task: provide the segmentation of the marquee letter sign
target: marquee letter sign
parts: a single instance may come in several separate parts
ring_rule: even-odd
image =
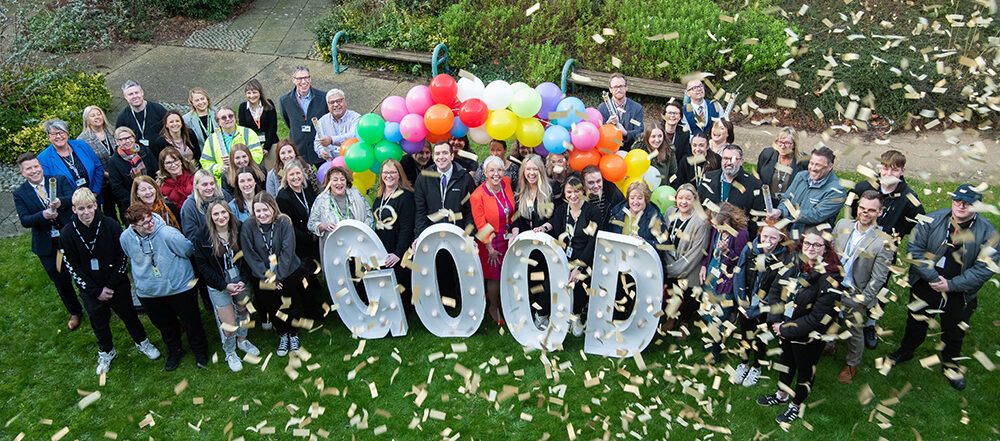
[[[414,308],[425,327],[433,334],[440,337],[465,337],[473,335],[478,329],[484,317],[486,304],[483,273],[476,246],[472,238],[465,235],[463,230],[453,224],[439,223],[428,227],[417,239],[412,260],[415,267],[412,273],[412,290],[420,296]],[[458,273],[459,287],[441,287],[438,280],[435,261],[435,256],[442,249],[453,258]],[[443,307],[442,288],[452,300],[461,299],[461,311],[457,317],[450,316]]]
[[[569,274],[567,258],[564,252],[556,243],[555,239],[544,233],[528,232],[519,234],[507,252],[501,266],[501,304],[507,325],[515,339],[522,345],[550,351],[560,348],[567,333],[572,309],[572,296],[568,284]],[[548,284],[551,295],[551,311],[539,311],[549,315],[549,324],[545,330],[536,327],[532,318],[532,309],[529,292],[529,280],[537,281],[541,280]],[[541,251],[549,273],[530,273],[529,262],[532,251]]]

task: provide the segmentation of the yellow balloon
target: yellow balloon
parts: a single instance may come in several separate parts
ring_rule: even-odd
[[[491,113],[485,124],[487,133],[494,139],[505,140],[513,136],[517,128],[518,117],[511,111],[507,109],[501,109]]]
[[[544,128],[541,122],[534,118],[521,118],[519,122],[516,134],[518,141],[522,144],[528,147],[535,147],[541,144],[543,139]]]
[[[627,176],[630,178],[641,177],[648,169],[650,165],[650,161],[645,151],[641,150],[632,150],[626,154],[625,161],[627,168]]]
[[[372,171],[368,170],[358,173],[354,173],[353,178],[353,186],[359,190],[362,194],[366,194],[371,187],[375,184],[377,177]]]

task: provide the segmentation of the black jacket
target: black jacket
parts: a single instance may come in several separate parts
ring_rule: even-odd
[[[550,221],[551,213],[553,213],[554,207],[549,207],[550,212],[549,216],[543,216],[539,210],[537,197],[534,202],[532,211],[527,215],[518,211],[518,216],[513,222],[512,227],[517,229],[521,232],[531,231],[535,228],[541,227],[545,223]]]
[[[468,200],[475,188],[472,177],[462,166],[455,162],[452,166],[451,176],[447,183],[444,207],[457,214],[461,212],[462,218],[454,222],[458,227],[464,229],[467,224],[473,224],[471,205]],[[421,174],[417,178],[414,187],[415,217],[415,235],[419,236],[425,229],[434,223],[427,217],[438,212],[442,207],[442,201],[439,179]],[[437,222],[448,222],[446,218]]]
[[[892,193],[888,195],[882,194],[878,182],[873,183],[869,180],[859,181],[851,191],[855,196],[850,207],[851,217],[856,218],[859,199],[866,190],[874,190],[883,196],[883,212],[877,220],[877,224],[888,234],[899,239],[909,234],[916,224],[917,215],[925,214],[925,210],[917,197],[916,193],[911,189],[903,178]]]
[[[59,215],[53,219],[45,219],[43,212],[47,207],[43,205],[34,188],[26,181],[12,192],[17,214],[23,227],[32,229],[32,252],[40,256],[54,255],[58,247],[58,239],[52,237],[51,230],[59,230],[71,221],[73,214],[71,210],[72,204],[71,198],[74,188],[65,177],[58,175],[44,175],[42,181],[44,191],[48,191],[48,182],[50,178],[55,178],[57,183],[57,192],[60,202],[60,206],[57,211]]]
[[[294,228],[296,247],[296,254],[307,264],[313,260],[319,260],[319,245],[318,238],[307,227],[310,212],[317,196],[310,185],[305,185],[300,195],[305,197],[309,208],[304,207],[300,199],[290,187],[281,188],[276,198],[280,211],[290,217]]]
[[[387,252],[401,258],[415,238],[414,229],[415,215],[414,192],[403,189],[396,191],[396,196],[386,195],[375,199],[372,205],[373,213],[376,223],[375,231]],[[392,222],[392,225],[384,225],[380,228],[379,223]],[[390,221],[395,214],[395,222]],[[385,208],[381,208],[384,202]]]
[[[684,129],[680,123],[679,123],[675,129],[675,133],[673,141],[671,143],[675,157],[677,158],[678,164],[684,159],[691,155],[690,138],[690,132]],[[667,139],[668,143],[671,140]]]
[[[775,170],[779,160],[779,152],[771,146],[761,151],[758,157],[757,166],[757,176],[762,184],[766,185],[770,185],[774,176]],[[798,172],[808,169],[808,159],[802,160],[795,162],[793,158],[792,171],[788,179],[789,185],[792,179]],[[772,195],[772,202],[776,207],[779,200],[777,196],[778,190],[772,188],[770,191]]]
[[[794,251],[786,255],[784,261],[785,265],[795,265],[771,285],[765,300],[770,309],[767,318],[768,323],[785,322],[780,329],[782,337],[790,341],[805,343],[815,341],[809,336],[813,331],[823,334],[836,319],[834,305],[843,293],[834,289],[831,281],[841,281],[839,273],[822,273],[815,271],[803,274],[798,271],[799,260]],[[794,303],[795,308],[790,319],[784,316],[785,306],[791,294],[788,286],[795,286],[795,279],[800,280],[797,286]]]
[[[156,140],[152,141],[150,147],[153,160],[158,163],[159,155],[163,149],[174,146],[163,137],[165,136],[159,135]],[[196,135],[193,130],[187,127],[188,138],[192,143],[186,146],[192,151],[193,156],[192,160],[195,164],[199,164],[202,149],[198,142]]]
[[[98,209],[90,226],[85,225],[74,215],[73,220],[61,229],[60,244],[64,254],[64,265],[78,287],[81,293],[97,297],[105,287],[115,289],[121,284],[128,285],[127,272],[129,268],[128,259],[121,247],[119,240],[122,230],[117,220],[103,215]],[[91,262],[95,257],[98,262],[98,270],[92,269]],[[94,245],[92,253],[84,242]]]
[[[314,88],[310,88],[310,100],[307,110],[304,114],[296,96],[297,92],[295,88],[279,98],[279,104],[283,121],[289,129],[289,136],[298,148],[300,153],[310,164],[317,165],[324,162],[317,154],[313,148],[316,131],[311,122],[313,118],[319,118],[328,112],[326,104],[326,91]],[[309,132],[302,132],[303,126],[309,126]]]
[[[601,223],[602,217],[601,211],[597,205],[589,201],[583,203],[575,228],[574,234],[571,244],[573,249],[572,253],[569,257],[571,261],[580,260],[588,265],[592,265],[597,233],[596,232],[607,229],[601,225],[607,225],[607,222]],[[589,235],[587,231],[590,227]]]
[[[193,244],[194,248],[193,256],[198,266],[198,271],[202,279],[208,287],[221,291],[225,290],[227,283],[227,275],[224,262],[225,256],[215,256],[212,243],[209,237],[209,232],[207,228],[202,228],[196,240]],[[236,260],[235,264],[244,282],[250,281],[250,272],[245,259],[241,258]],[[233,241],[239,240],[239,237],[233,237]]]
[[[761,191],[761,181],[741,168],[734,179],[733,184],[729,191],[727,202],[742,209],[747,216],[749,237],[751,241],[756,237],[756,227],[757,216],[752,216],[751,211],[763,213],[765,205]],[[709,200],[716,205],[721,205],[721,185],[723,170],[719,169],[707,173],[703,182],[698,188],[698,198],[704,203]]]
[[[411,154],[405,154],[400,161],[407,178],[411,184],[415,184],[417,178],[422,170],[434,170],[434,162],[429,159],[427,163],[422,167],[420,167]]]
[[[109,159],[108,164],[109,181],[111,185],[112,192],[118,200],[120,206],[126,207],[130,206],[131,192],[133,181],[134,180],[131,174],[132,165],[116,151]],[[158,168],[158,161],[153,158],[151,149],[146,147],[141,147],[139,151],[140,161],[144,164],[145,168],[144,174],[155,179]]]
[[[165,117],[167,112],[166,108],[157,102],[147,101],[144,111],[137,118],[128,105],[120,111],[116,118],[115,127],[128,127],[134,132],[137,144],[143,139],[148,140],[151,144],[159,135],[163,127]],[[144,144],[143,148],[148,148]]]
[[[270,266],[269,254],[265,244],[264,233],[269,238],[273,239],[271,244],[273,253],[276,257],[277,265],[274,271],[276,283],[282,282],[300,268],[302,262],[295,253],[295,238],[292,224],[287,216],[279,216],[269,225],[263,226],[263,234],[255,218],[251,218],[241,226],[240,237],[240,243],[246,263],[250,269],[251,275],[258,280],[265,280]],[[273,230],[273,235],[268,233]]]
[[[706,174],[710,171],[721,169],[721,156],[713,151],[707,150],[705,157],[705,161],[701,163],[692,165],[688,161],[688,157],[682,158],[678,155],[678,167],[676,183],[678,187],[685,183],[691,183],[697,187],[701,184],[697,179],[698,175],[698,169],[701,169]]]
[[[244,102],[239,105],[237,116],[238,125],[252,129],[258,134],[263,150],[267,151],[278,142],[277,129],[277,121],[278,117],[276,108],[271,100],[267,98],[267,102],[271,105],[271,110],[263,109],[260,119],[260,125],[257,124],[248,108],[247,102]],[[310,151],[313,145],[309,145]]]

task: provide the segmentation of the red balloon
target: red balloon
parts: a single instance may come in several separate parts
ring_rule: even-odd
[[[432,79],[429,87],[432,100],[436,103],[439,104],[449,105],[455,102],[458,91],[458,87],[454,78],[447,74],[439,74]]]
[[[446,132],[442,134],[436,134],[429,131],[426,136],[426,141],[433,143],[449,140],[451,136],[450,133]]]
[[[485,123],[489,115],[489,110],[485,102],[477,98],[472,98],[463,102],[459,110],[459,117],[462,123],[468,127],[473,128],[481,126]]]
[[[618,151],[623,141],[623,137],[621,132],[615,125],[605,124],[599,127],[600,138],[595,148],[605,154],[613,154]],[[612,182],[616,182],[613,179]]]
[[[627,167],[624,159],[616,154],[608,154],[601,157],[599,164],[603,178],[611,182],[616,182],[626,177],[627,173]]]
[[[586,166],[590,165],[599,166],[601,158],[601,156],[599,152],[595,150],[583,150],[575,149],[570,152],[569,161],[570,166],[573,170],[582,171]]]

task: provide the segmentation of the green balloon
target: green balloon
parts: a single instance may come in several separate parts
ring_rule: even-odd
[[[542,99],[540,94],[532,88],[525,88],[514,93],[510,107],[513,112],[520,118],[529,118],[535,115],[540,111],[542,104]]]
[[[375,160],[373,148],[370,144],[363,142],[359,142],[350,146],[345,153],[345,163],[348,169],[355,173],[359,173],[367,170],[371,167]]]
[[[357,123],[356,131],[359,139],[369,144],[373,145],[381,141],[384,137],[385,121],[378,115],[373,113],[369,113],[362,116]]]
[[[399,144],[386,140],[382,140],[374,146],[375,163],[381,165],[388,159],[400,160],[403,155],[403,151],[399,145]]]
[[[671,187],[666,185],[662,185],[656,188],[652,193],[651,200],[660,209],[661,213],[665,215],[666,210],[675,204],[674,200],[672,198],[677,192]]]

